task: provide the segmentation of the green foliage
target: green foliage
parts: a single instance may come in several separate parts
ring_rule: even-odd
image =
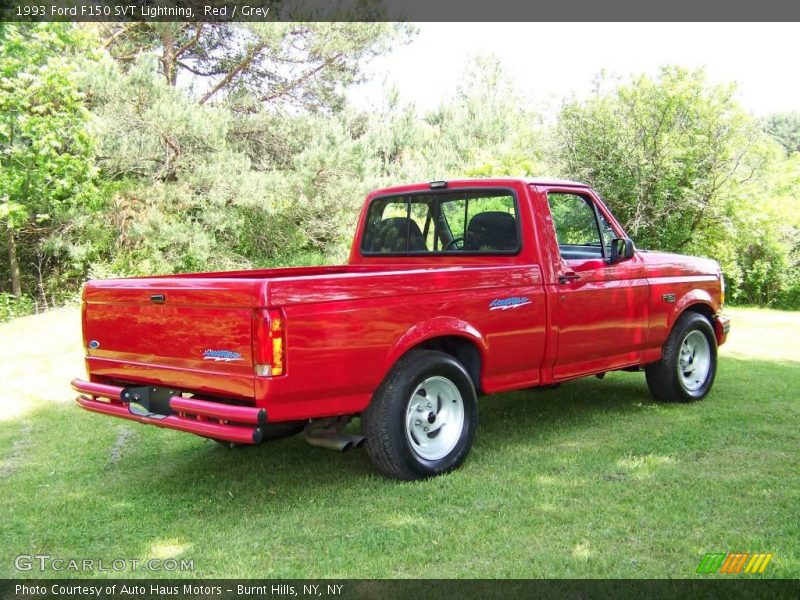
[[[534,175],[546,169],[543,153],[542,135],[539,116],[526,106],[526,102],[519,94],[497,58],[492,56],[478,56],[463,77],[463,81],[453,98],[424,118],[436,134],[428,154],[433,165],[443,164],[452,169],[452,174],[457,177],[470,176]]]
[[[719,260],[728,279],[731,300],[750,304],[800,307],[791,300],[797,296],[797,246],[799,219],[787,219],[786,208],[797,212],[796,196],[800,173],[796,161],[781,156],[776,144],[761,134],[756,124],[735,104],[732,86],[711,86],[702,72],[665,67],[657,78],[639,77],[627,83],[615,83],[607,93],[602,89],[610,81],[601,77],[596,94],[587,100],[569,100],[561,111],[555,133],[554,154],[566,177],[587,181],[596,188],[639,247],[709,255]]]
[[[741,187],[736,212],[736,223],[731,233],[731,240],[718,245],[723,252],[728,248],[735,253],[735,269],[730,270],[736,278],[731,297],[734,301],[745,304],[799,309],[800,305],[800,194],[800,154],[795,153],[787,158],[776,144],[765,144],[758,149],[762,154],[760,161],[765,164],[761,177]]]
[[[27,258],[25,248],[19,253],[17,247],[20,240],[42,260],[42,240],[64,225],[79,206],[91,204],[95,197],[92,136],[88,126],[89,117],[80,83],[82,68],[92,59],[93,39],[74,26],[62,24],[15,24],[5,27],[3,43],[0,47],[0,214],[10,255],[8,271],[15,295],[20,296],[22,258]]]
[[[92,139],[86,126],[89,115],[82,103],[83,98],[78,83],[81,60],[75,55],[87,41],[72,28],[62,25],[43,26],[31,25],[10,26],[0,50],[0,152],[0,187],[3,191],[1,215],[9,228],[19,229],[33,219],[39,222],[48,221],[67,204],[76,204],[92,193],[91,182]]]
[[[94,25],[44,24],[6,25],[0,57],[0,241],[17,252],[19,294],[47,307],[75,299],[84,278],[344,262],[363,198],[369,190],[403,182],[469,177],[561,174],[594,183],[640,245],[710,255],[723,264],[733,302],[800,308],[800,153],[788,154],[735,105],[730,87],[710,86],[701,73],[666,68],[659,77],[617,82],[602,78],[597,94],[586,100],[569,99],[552,127],[521,97],[495,57],[479,57],[448,98],[427,114],[400,102],[392,89],[381,106],[367,112],[355,112],[343,103],[345,87],[362,76],[365,61],[408,37],[409,28],[378,23],[246,24],[112,24]],[[776,118],[761,126],[780,141],[790,119]],[[0,262],[2,281],[14,280],[12,260]]]
[[[0,323],[8,321],[14,318],[27,315],[32,313],[34,309],[34,302],[29,296],[23,296],[18,298],[11,294],[0,292]]]
[[[708,232],[729,217],[730,188],[746,177],[739,165],[752,144],[753,127],[734,101],[732,88],[708,85],[702,72],[669,68],[663,70],[657,80],[642,76],[627,84],[620,84],[609,94],[598,94],[585,101],[570,100],[562,109],[557,130],[557,155],[563,162],[566,176],[588,181],[603,195],[618,218],[642,247],[675,250],[685,249],[699,232]]]
[[[360,79],[362,65],[371,58],[387,52],[393,42],[405,40],[413,30],[406,25],[381,22],[368,22],[374,3],[369,0],[354,4],[354,9],[363,19],[359,23],[315,22],[301,23],[296,15],[291,22],[249,23],[124,23],[104,24],[102,31],[112,55],[125,65],[145,55],[158,56],[157,70],[158,78],[175,87],[184,79],[191,81],[200,104],[227,98],[244,107],[267,105],[273,108],[298,107],[310,110],[338,110],[343,108],[345,87]]]
[[[795,112],[791,113],[780,113],[771,115],[762,121],[762,127],[764,131],[778,142],[783,147],[787,154],[797,153],[800,152],[800,112]]]

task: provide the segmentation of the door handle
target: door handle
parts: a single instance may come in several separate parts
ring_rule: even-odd
[[[570,282],[575,281],[580,279],[580,277],[577,273],[571,272],[559,276],[558,280],[560,284],[564,284]]]

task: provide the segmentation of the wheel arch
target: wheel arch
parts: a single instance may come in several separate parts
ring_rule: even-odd
[[[684,309],[678,317],[687,312],[694,312],[703,315],[709,322],[713,329],[715,312],[710,304],[702,302],[696,302],[685,307]]]
[[[388,356],[384,370],[384,377],[399,360],[413,350],[425,349],[441,351],[454,357],[463,365],[470,377],[476,390],[480,392],[485,363],[486,343],[483,337],[477,329],[462,320],[444,317],[434,319],[416,326],[411,329],[399,339],[393,350]]]
[[[698,313],[706,317],[713,328],[714,320],[714,316],[717,312],[712,296],[707,291],[700,289],[693,289],[681,297],[679,301],[675,304],[668,323],[667,332],[671,331],[673,327],[678,320],[684,313],[689,311]]]

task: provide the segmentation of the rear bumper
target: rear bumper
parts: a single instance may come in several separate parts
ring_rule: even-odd
[[[160,418],[141,416],[131,413],[121,396],[124,388],[116,386],[89,382],[76,379],[71,384],[73,389],[81,394],[75,400],[83,408],[89,411],[194,434],[201,436],[235,443],[255,445],[261,443],[263,435],[260,426],[266,425],[266,412],[261,408],[231,405],[205,400],[172,396],[168,402],[174,414]],[[108,401],[96,399],[105,397]]]
[[[714,328],[718,346],[724,344],[730,330],[731,320],[728,316],[719,315],[714,318]]]

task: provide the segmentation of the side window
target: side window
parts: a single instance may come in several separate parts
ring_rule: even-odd
[[[563,259],[580,259],[603,258],[603,241],[594,208],[590,201],[583,197],[575,194],[557,192],[548,194],[548,200],[560,252]]]

